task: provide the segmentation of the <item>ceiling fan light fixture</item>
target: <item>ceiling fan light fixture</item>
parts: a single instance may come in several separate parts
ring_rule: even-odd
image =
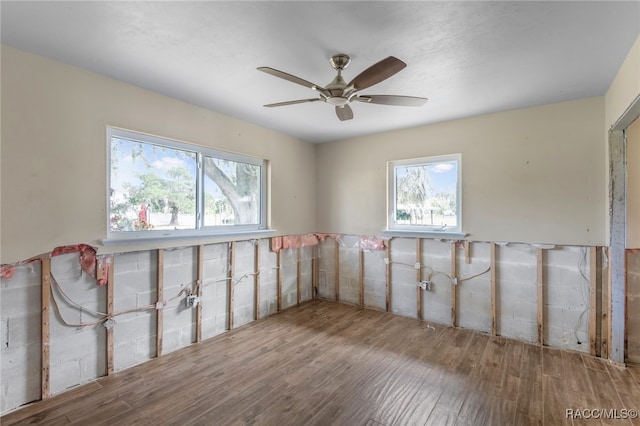
[[[340,107],[345,105],[349,103],[349,99],[345,97],[337,96],[333,96],[326,99],[326,102],[334,106],[338,106]]]

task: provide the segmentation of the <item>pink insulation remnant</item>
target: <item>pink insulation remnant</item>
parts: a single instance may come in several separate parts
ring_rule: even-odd
[[[89,275],[96,278],[96,252],[94,248],[85,244],[77,244],[79,245],[63,246],[55,248],[51,253],[51,257],[52,257],[64,254],[79,252],[80,254],[80,262],[82,270]]]
[[[286,249],[289,248],[295,248],[300,247],[301,241],[301,236],[299,235],[292,235],[288,236],[283,236],[282,239],[283,241],[282,248]]]
[[[373,236],[361,236],[360,241],[360,248],[363,250],[384,250],[384,240],[381,238]]]
[[[11,279],[14,275],[15,269],[15,265],[4,265],[0,266],[0,278],[6,278]]]
[[[318,239],[315,234],[307,234],[301,236],[301,246],[304,247],[310,246],[314,246],[318,244]]]
[[[296,248],[301,247],[314,246],[318,244],[318,237],[314,234],[306,234],[304,235],[291,235],[271,238],[271,249],[273,252],[277,252],[282,249]]]
[[[112,256],[105,256],[97,258],[98,269],[101,273],[97,279],[97,283],[99,286],[103,286],[107,284],[108,280],[108,270],[112,262]]]
[[[282,248],[282,243],[283,245],[282,238],[283,237],[272,237],[271,240],[271,251],[278,253]]]

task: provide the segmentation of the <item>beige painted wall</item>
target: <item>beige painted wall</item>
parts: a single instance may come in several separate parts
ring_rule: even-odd
[[[605,135],[612,125],[616,123],[640,94],[640,35],[627,56],[605,96],[606,119],[605,124]],[[627,240],[626,247],[631,248],[640,248],[640,224],[637,219],[640,215],[640,119],[636,119],[629,127],[626,134],[627,142],[626,160],[627,164],[627,195],[626,199],[627,217]]]
[[[463,230],[474,240],[593,245],[605,245],[606,211],[606,186],[605,145],[601,135],[604,118],[604,97],[587,99],[506,112],[318,145],[317,180],[318,231],[363,234],[379,234],[386,225],[386,162],[391,160],[458,153],[462,153],[463,197]]]
[[[634,100],[640,93],[640,36],[639,36],[627,56],[605,96],[606,119],[605,123],[606,131],[617,121]]]
[[[296,139],[154,93],[96,74],[7,47],[2,45],[1,166],[1,263],[7,263],[22,260],[51,250],[56,246],[81,243],[93,243],[106,236],[106,125],[114,126],[268,159],[271,163],[271,224],[281,235],[311,232],[316,230],[315,185],[315,147]],[[153,246],[176,246],[177,241]]]
[[[628,127],[626,132],[627,142],[627,148],[626,152],[627,156],[627,189],[626,205],[627,211],[626,215],[627,219],[627,239],[626,248],[640,248],[640,118],[638,118]]]

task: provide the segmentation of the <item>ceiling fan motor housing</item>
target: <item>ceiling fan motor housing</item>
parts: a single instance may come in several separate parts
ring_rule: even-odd
[[[345,54],[337,54],[332,56],[329,60],[330,63],[332,67],[336,70],[342,70],[344,69],[350,64],[351,60],[349,56]]]

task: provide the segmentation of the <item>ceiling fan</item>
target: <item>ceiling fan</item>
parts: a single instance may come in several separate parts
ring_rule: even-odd
[[[363,71],[347,84],[342,75],[342,71],[351,63],[351,58],[345,54],[336,54],[329,59],[330,64],[336,70],[337,75],[330,83],[323,87],[279,70],[268,67],[258,67],[257,69],[266,73],[309,88],[317,92],[320,97],[281,102],[264,105],[266,107],[276,107],[311,102],[322,101],[334,106],[338,118],[342,121],[353,119],[353,111],[349,105],[353,101],[396,106],[423,106],[427,98],[408,96],[386,95],[360,95],[356,93],[379,83],[395,74],[406,67],[406,63],[392,56],[382,60]]]

